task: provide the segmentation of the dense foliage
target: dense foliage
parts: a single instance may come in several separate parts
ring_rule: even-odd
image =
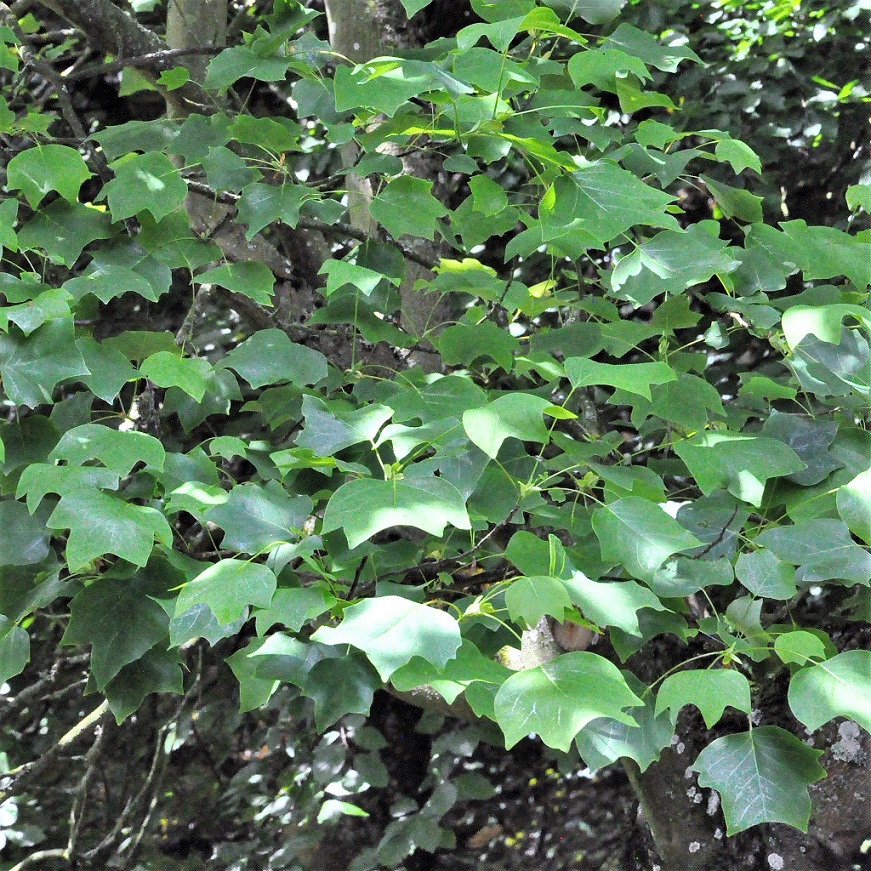
[[[0,111],[7,160],[0,204],[0,411],[0,678],[7,682],[8,770],[0,822],[13,849],[107,867],[192,868],[155,844],[177,821],[154,812],[163,789],[247,820],[275,820],[282,835],[221,845],[216,866],[306,868],[329,822],[375,814],[371,793],[406,776],[387,770],[377,753],[388,739],[365,720],[381,688],[428,711],[418,729],[435,735],[421,795],[392,804],[387,825],[347,868],[400,867],[411,853],[452,847],[454,832],[439,823],[457,802],[489,795],[488,781],[457,763],[482,737],[509,749],[534,734],[570,768],[626,762],[639,784],[669,746],[682,747],[691,705],[703,716],[698,754],[681,762],[699,789],[715,790],[727,836],[773,822],[808,831],[812,786],[827,775],[812,736],[835,719],[844,747],[871,729],[871,480],[868,424],[871,257],[871,184],[860,176],[867,93],[826,67],[814,75],[837,109],[789,90],[803,59],[778,63],[779,101],[752,45],[788,59],[796,27],[783,3],[713,3],[702,34],[721,34],[722,66],[703,67],[692,21],[665,28],[652,4],[614,21],[619,2],[472,1],[475,19],[451,35],[354,64],[338,54],[316,9],[281,0],[271,10],[241,9],[236,43],[210,57],[200,78],[185,56],[170,55],[151,78],[127,66],[121,96],[165,96],[170,110],[125,121],[84,116],[51,64],[70,47],[52,45],[35,15],[5,17],[0,57],[8,87]],[[830,195],[800,214],[776,165],[762,182],[760,156],[740,136],[752,110],[770,119],[758,153],[775,164],[786,148],[841,147],[837,160],[805,176]],[[69,748],[87,746],[66,836],[45,826],[45,798],[33,784]],[[812,11],[799,24],[842,46],[862,46],[861,1],[854,15]],[[186,752],[214,767],[214,781],[165,783],[167,761]],[[124,764],[126,734],[139,780],[120,789],[98,775]],[[277,751],[320,740],[305,764],[288,771]],[[59,99],[57,116],[36,102],[35,80]],[[442,714],[474,724],[438,737]],[[228,746],[213,748],[200,735],[217,723]],[[428,0],[401,0],[413,22]],[[97,59],[91,77],[121,70]],[[721,849],[716,828],[703,850]]]

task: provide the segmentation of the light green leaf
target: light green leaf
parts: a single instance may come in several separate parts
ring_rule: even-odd
[[[465,412],[462,418],[463,426],[470,440],[490,457],[495,459],[504,441],[508,438],[545,443],[548,439],[548,431],[541,417],[550,404],[546,399],[534,395],[519,393],[511,393],[500,397],[482,408],[471,409]]]
[[[324,514],[322,530],[326,532],[342,528],[350,546],[354,548],[378,532],[393,526],[412,526],[440,537],[448,523],[459,529],[471,528],[463,497],[457,489],[443,478],[432,476],[383,481],[360,478],[346,482],[331,497]]]
[[[572,601],[586,618],[599,626],[614,626],[631,635],[641,635],[638,620],[638,612],[644,608],[660,611],[668,610],[651,591],[633,581],[621,582],[614,581],[604,582],[592,581],[581,572],[575,571],[570,579],[560,581],[567,591]]]
[[[131,577],[101,577],[78,592],[70,602],[70,618],[62,640],[62,644],[92,644],[90,668],[97,689],[102,689],[126,665],[136,660],[168,634],[169,618],[164,609],[150,597],[155,592],[153,581],[148,577],[135,575]]]
[[[718,488],[724,488],[741,500],[758,507],[761,503],[766,481],[770,478],[783,476],[804,470],[806,465],[790,447],[775,439],[747,434],[724,432],[707,432],[690,440],[678,442],[675,446],[675,451],[687,466],[703,493],[707,494]]]
[[[698,546],[702,543],[681,526],[655,503],[636,497],[627,497],[596,509],[593,513],[592,524],[600,543],[603,559],[624,566],[630,575],[641,580],[650,581],[661,564],[672,554]]]
[[[522,670],[510,676],[500,688],[495,698],[495,717],[505,736],[507,750],[531,733],[537,733],[548,746],[567,751],[578,732],[587,724],[598,717],[608,717],[631,725],[635,723],[632,717],[623,712],[623,708],[641,705],[641,701],[630,689],[617,667],[602,657],[588,652],[572,652],[557,657],[541,666]]]
[[[318,824],[340,822],[341,816],[369,817],[369,813],[356,805],[335,799],[327,799],[321,806],[318,812],[317,819]],[[408,9],[413,8],[416,3],[426,5],[432,0],[402,0],[409,17],[414,13]]]
[[[798,592],[795,582],[795,570],[789,563],[781,561],[769,550],[762,549],[749,553],[740,554],[735,567],[735,575],[742,585],[758,596],[776,600],[789,600]]]
[[[788,693],[788,702],[797,719],[813,732],[835,717],[841,716],[850,718],[871,733],[871,650],[850,650],[841,653],[831,659],[800,670],[792,676]]]
[[[763,218],[762,204],[763,198],[752,194],[748,191],[720,183],[705,175],[699,176],[711,193],[726,218],[735,217],[748,222],[761,222]]]
[[[566,373],[575,389],[592,385],[604,385],[616,387],[651,399],[650,386],[677,380],[677,374],[670,366],[662,362],[615,365],[601,363],[584,358],[572,357],[565,361]]]
[[[871,184],[855,184],[848,187],[846,193],[846,202],[849,209],[853,211],[859,208],[863,209],[866,213],[871,214]]]
[[[90,178],[91,173],[82,157],[77,150],[67,146],[50,144],[37,146],[20,152],[11,158],[7,167],[7,188],[18,189],[23,192],[31,208],[35,209],[49,191],[57,191],[63,198],[72,203],[77,201],[79,190],[83,182]]]
[[[140,367],[140,373],[151,380],[161,388],[178,387],[198,402],[202,400],[206,390],[208,374],[211,370],[211,366],[207,359],[184,357],[168,352],[159,352],[145,359]]]
[[[813,633],[802,630],[796,630],[778,635],[774,644],[774,650],[783,663],[794,663],[802,666],[811,665],[810,659],[826,659],[826,649],[822,639]]]
[[[682,707],[689,704],[695,705],[702,714],[707,728],[711,729],[722,717],[726,707],[730,706],[747,714],[751,713],[751,699],[749,682],[743,674],[732,669],[691,669],[669,675],[663,682],[657,694],[656,715],[667,710],[671,712],[672,722],[676,722],[677,716]]]
[[[138,431],[121,431],[97,424],[85,424],[69,430],[63,435],[49,456],[49,460],[59,460],[76,465],[84,465],[87,461],[95,459],[122,477],[126,476],[139,461],[159,470],[163,469],[165,454],[162,444],[154,437]]]
[[[86,568],[92,560],[107,554],[114,554],[139,566],[144,566],[151,555],[155,537],[163,546],[172,547],[172,531],[164,516],[154,508],[132,504],[100,491],[90,490],[78,490],[63,496],[47,522],[49,529],[70,529],[66,550],[66,559],[71,573]]]
[[[811,810],[808,786],[824,777],[826,773],[817,760],[823,751],[812,749],[784,729],[774,726],[762,726],[748,732],[729,735],[715,740],[701,752],[691,768],[699,773],[699,786],[714,788],[719,792],[727,827],[727,834],[731,836],[758,824],[775,822],[789,825],[806,832]]]
[[[473,198],[474,210],[488,216],[496,215],[505,209],[508,205],[508,197],[503,187],[488,177],[480,174],[472,177],[468,182]]]
[[[410,19],[418,12],[430,4],[433,0],[401,0],[401,2],[408,18]]]
[[[292,383],[299,385],[312,385],[327,377],[327,360],[320,352],[292,342],[285,332],[276,328],[258,331],[227,354],[220,365],[234,370],[253,387],[257,388],[272,384]]]
[[[19,202],[15,199],[11,197],[0,202],[0,254],[3,247],[13,252],[18,252],[18,243],[16,234],[14,228],[18,214]]]
[[[237,651],[225,660],[233,672],[240,686],[240,711],[244,712],[257,709],[266,703],[278,687],[280,682],[276,679],[258,677],[256,673],[260,663],[257,658],[251,655],[257,651],[265,643],[266,639],[255,638],[244,648]]]
[[[194,276],[194,282],[198,284],[213,284],[244,295],[262,305],[271,306],[275,278],[272,272],[265,264],[255,261],[243,261],[219,266]]]
[[[728,162],[736,174],[740,174],[745,169],[749,168],[761,175],[761,168],[760,159],[751,148],[742,141],[730,138],[719,139],[715,148],[715,157],[722,162]]]
[[[222,559],[196,576],[183,587],[176,602],[174,614],[177,618],[194,605],[206,604],[212,611],[221,626],[236,620],[248,605],[264,608],[268,608],[276,588],[276,579],[274,573],[264,565],[235,559]]]
[[[183,204],[188,188],[179,172],[166,155],[156,152],[150,152],[117,162],[113,166],[116,176],[103,187],[114,220],[119,221],[147,210],[157,222]]]
[[[837,493],[836,500],[838,512],[850,531],[871,546],[871,469],[859,474],[849,482],[840,487]]]
[[[461,643],[459,627],[455,619],[443,611],[396,596],[382,596],[363,601],[346,609],[339,627],[322,627],[314,633],[311,640],[330,645],[349,644],[364,651],[384,681],[416,655],[441,668],[456,655]]]
[[[678,555],[657,569],[649,587],[658,595],[664,598],[686,597],[710,586],[718,585],[725,586],[734,582],[734,573],[730,561],[722,557],[715,559],[698,559]]]
[[[190,75],[186,67],[181,66],[177,66],[170,69],[163,70],[157,80],[157,84],[165,87],[168,91],[172,91],[181,87],[190,80]]]
[[[204,87],[222,92],[239,79],[245,77],[267,82],[279,82],[285,79],[290,61],[289,57],[283,53],[263,57],[248,45],[241,45],[225,49],[210,61],[207,70]]]
[[[571,607],[572,603],[564,585],[558,579],[547,576],[521,577],[513,581],[505,593],[505,604],[512,619],[529,627],[535,626],[543,616],[551,616],[562,622],[565,616],[565,610]]]
[[[397,239],[404,234],[408,234],[433,241],[437,218],[447,215],[447,209],[431,194],[432,182],[405,175],[390,182],[371,203],[370,210],[373,218],[383,225],[390,235]]]
[[[365,296],[370,296],[380,283],[383,278],[387,278],[394,286],[400,283],[398,278],[383,275],[371,269],[341,260],[327,259],[317,274],[328,274],[325,292],[327,296],[344,286],[349,284],[354,286]]]

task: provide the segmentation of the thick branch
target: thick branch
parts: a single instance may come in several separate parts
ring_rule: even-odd
[[[75,26],[96,49],[121,60],[164,51],[167,46],[158,36],[138,23],[133,17],[116,6],[109,0],[39,0],[42,4],[54,11]],[[193,82],[188,82],[181,88],[164,94],[166,101],[180,113],[189,112],[195,110],[208,111],[212,103],[203,90]]]

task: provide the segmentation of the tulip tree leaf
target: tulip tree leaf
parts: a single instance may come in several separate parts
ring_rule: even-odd
[[[30,658],[30,640],[27,632],[7,617],[0,614],[0,681],[5,682],[22,672]]]
[[[446,208],[431,194],[432,182],[405,175],[390,182],[372,202],[370,209],[372,215],[395,239],[407,233],[433,241],[436,222],[439,217],[447,214]]]
[[[672,554],[698,546],[702,543],[654,503],[638,497],[626,497],[597,509],[593,514],[593,527],[599,540],[603,558],[624,566],[631,575],[642,580],[650,581],[661,564]]]
[[[722,718],[726,705],[748,714],[751,710],[750,686],[746,676],[732,669],[692,669],[671,674],[664,680],[657,693],[656,714],[669,710],[674,723],[680,709],[687,704],[695,705],[701,712],[708,730]]]
[[[495,459],[505,439],[511,438],[542,443],[548,440],[548,431],[541,417],[551,403],[540,397],[517,393],[502,396],[482,408],[470,409],[463,414],[463,426],[471,441],[489,456]]]
[[[461,643],[459,627],[455,619],[443,611],[393,595],[365,600],[344,610],[342,623],[336,627],[322,627],[314,633],[311,640],[330,645],[349,644],[364,651],[384,681],[416,655],[439,667],[444,667],[449,660],[455,657]]]
[[[788,693],[788,702],[797,719],[813,732],[836,716],[848,717],[871,733],[871,726],[871,650],[849,650],[821,663],[803,668],[792,676]]]
[[[221,626],[236,620],[248,605],[268,609],[276,588],[276,579],[274,573],[264,565],[236,559],[224,559],[210,566],[187,583],[182,589],[177,599],[174,613],[177,618],[195,605],[208,604]]]
[[[567,751],[578,732],[588,723],[598,717],[609,717],[631,725],[636,721],[622,709],[642,705],[641,701],[630,689],[617,667],[602,657],[588,652],[570,652],[539,666],[522,670],[510,676],[500,687],[495,700],[495,719],[503,730],[507,750],[531,733],[537,733],[548,746]]]
[[[346,482],[333,494],[325,510],[322,530],[326,532],[342,528],[350,546],[355,547],[376,533],[394,526],[411,526],[438,536],[443,534],[446,525],[450,524],[460,529],[469,529],[471,525],[461,493],[443,477],[421,477],[417,478],[383,481],[361,478]],[[361,506],[378,506],[372,510],[361,510]]]
[[[520,621],[530,627],[535,626],[544,615],[552,616],[560,622],[564,620],[565,610],[571,607],[571,601],[565,588],[558,579],[546,576],[522,577],[512,582],[505,595],[505,604],[512,619]]]
[[[71,572],[83,569],[93,560],[108,554],[114,554],[138,566],[144,566],[152,553],[155,538],[168,548],[172,543],[172,531],[165,517],[156,509],[127,502],[98,490],[78,490],[63,496],[47,522],[49,528],[70,530],[66,551],[66,558]]]
[[[790,733],[777,726],[762,726],[743,733],[728,735],[712,742],[700,754],[691,768],[699,773],[699,786],[714,788],[719,792],[727,827],[727,834],[732,835],[758,824],[775,822],[784,823],[806,832],[811,812],[811,803],[808,791],[809,785],[825,777],[825,771],[818,761],[823,751],[812,749]]]
[[[221,361],[221,365],[234,370],[253,387],[290,382],[299,385],[315,384],[327,376],[327,360],[321,353],[305,346],[293,343],[286,333],[277,329],[260,330],[234,349]]]
[[[187,192],[187,185],[177,169],[166,155],[155,151],[117,161],[113,166],[116,177],[103,186],[114,221],[119,221],[147,210],[157,222],[183,204]]]

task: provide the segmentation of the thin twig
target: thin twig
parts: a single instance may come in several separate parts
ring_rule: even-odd
[[[47,62],[40,58],[29,37],[19,26],[16,15],[5,2],[0,2],[0,15],[20,43],[20,52],[26,63],[30,65],[52,85],[57,96],[63,116],[73,133],[90,156],[98,173],[105,185],[112,177],[104,156],[92,143],[74,108],[63,77]]]
[[[67,854],[72,857],[74,854],[88,793],[88,786],[104,743],[107,731],[102,725],[97,725],[96,736],[85,757],[85,771],[80,781],[79,786],[72,804],[70,814],[70,828],[67,849]]]
[[[73,81],[97,76],[122,70],[127,67],[143,67],[161,70],[165,68],[163,62],[183,56],[217,54],[223,50],[222,46],[202,46],[196,47],[168,49],[124,58],[87,67],[65,76],[67,80]]]
[[[69,862],[69,852],[65,849],[53,849],[38,851],[26,857],[8,871],[22,871],[24,869],[46,860],[55,859]]]

